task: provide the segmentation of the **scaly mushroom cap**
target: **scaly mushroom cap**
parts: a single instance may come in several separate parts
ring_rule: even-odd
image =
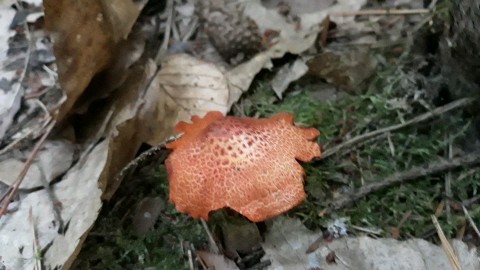
[[[224,116],[219,112],[208,112],[203,119],[192,115],[192,124],[180,121],[176,127],[176,132],[185,134],[180,138],[166,146],[173,151],[165,162],[170,184],[170,202],[176,205],[177,210],[188,214],[195,218],[207,219],[210,211],[228,207],[240,213],[252,221],[259,222],[280,214],[292,208],[305,199],[306,195],[303,184],[304,170],[297,160],[306,162],[320,156],[320,147],[314,140],[320,135],[319,131],[313,128],[300,128],[293,124],[294,118],[292,114],[280,113],[268,119],[242,118]]]

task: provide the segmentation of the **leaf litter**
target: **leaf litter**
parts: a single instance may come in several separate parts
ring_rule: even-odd
[[[5,66],[11,70],[1,85],[17,91],[0,91],[7,96],[1,99],[0,115],[6,119],[0,126],[0,133],[4,131],[0,162],[14,162],[17,169],[10,171],[1,189],[9,193],[24,159],[28,158],[33,140],[42,136],[46,126],[55,119],[58,125],[35,158],[7,214],[0,218],[0,233],[9,251],[0,251],[1,263],[8,269],[33,269],[39,265],[63,268],[87,264],[91,268],[97,264],[90,260],[74,261],[102,208],[102,200],[113,199],[123,180],[127,181],[131,175],[115,177],[128,162],[133,159],[143,143],[161,146],[173,133],[174,125],[195,115],[202,116],[214,109],[225,114],[231,110],[243,116],[271,115],[275,110],[285,110],[297,113],[299,123],[319,126],[323,134],[320,140],[327,144],[371,129],[372,120],[368,116],[386,118],[403,110],[397,107],[384,111],[378,109],[385,104],[393,104],[393,97],[359,96],[362,102],[369,101],[367,108],[357,107],[359,118],[356,131],[345,116],[328,115],[314,106],[307,107],[313,100],[302,91],[286,91],[300,86],[294,81],[303,76],[308,79],[319,78],[329,83],[323,88],[327,99],[339,90],[348,92],[374,85],[382,74],[375,74],[378,67],[396,58],[373,58],[369,52],[341,49],[337,47],[367,44],[373,47],[402,41],[401,31],[411,23],[422,25],[421,16],[381,16],[388,13],[371,12],[367,17],[352,17],[367,1],[317,2],[279,1],[241,1],[232,5],[233,11],[248,18],[245,28],[225,34],[225,39],[216,41],[198,26],[199,21],[213,19],[207,15],[198,19],[193,2],[169,0],[164,7],[133,1],[95,2],[88,8],[65,1],[55,3],[45,0],[45,17],[38,2],[14,11],[10,6],[14,1],[4,4],[1,17],[17,23],[16,31],[6,30],[0,37],[20,36],[24,50],[14,58],[10,53],[5,61],[21,60]],[[198,226],[168,206],[165,210],[159,196],[166,198],[164,183],[159,190],[150,190],[154,199],[150,207],[131,208],[119,202],[120,210],[105,206],[103,211],[123,212],[121,219],[116,221],[120,226],[131,221],[130,214],[136,214],[137,239],[118,239],[118,233],[128,234],[128,230],[112,232],[118,250],[101,249],[96,258],[100,268],[104,261],[111,259],[111,263],[129,258],[131,267],[179,265],[180,258],[170,258],[173,254],[158,243],[169,243],[187,257],[185,267],[195,269],[202,264],[228,269],[255,267],[275,267],[283,258],[281,240],[271,240],[270,236],[284,229],[269,229],[264,244],[265,260],[260,261],[263,251],[257,254],[255,246],[261,234],[253,223],[245,223],[240,232],[251,230],[252,234],[242,234],[221,222],[226,254],[214,254],[204,247],[205,239],[201,237],[185,241],[180,235],[199,236]],[[339,266],[343,263],[368,263],[348,261],[355,256],[332,248],[318,260],[312,257],[319,249],[326,252],[322,245],[305,260],[305,254],[296,253],[292,270],[315,263],[330,261],[323,268]],[[270,95],[256,101],[254,92],[242,97],[264,68],[278,73],[277,79],[270,81],[277,96],[286,99],[281,103],[273,103]],[[218,56],[218,51],[238,51],[236,38],[246,34],[259,41],[251,54],[246,54],[231,61]],[[389,170],[379,159],[373,161],[374,169],[362,164],[363,157],[357,156],[353,161],[354,171],[364,181],[366,176]],[[387,245],[393,250],[404,243],[360,237],[339,239],[347,243],[347,251],[358,242],[362,247]],[[294,246],[307,246],[316,240],[303,237],[310,234],[296,218],[298,224],[284,234],[284,238],[297,237]],[[307,224],[315,223],[312,213],[320,214],[318,209],[311,212],[310,198],[292,214],[302,216],[301,220]],[[283,63],[284,69],[278,68],[275,58],[282,58],[285,54],[300,55]],[[394,135],[390,138],[390,153],[404,152],[391,142],[404,139]],[[150,9],[157,12],[164,8],[165,12],[157,21],[146,15]],[[319,170],[307,166],[308,183],[319,182],[310,180]],[[459,251],[466,248],[457,242],[453,242],[461,262],[466,262]],[[426,244],[442,256],[441,263],[446,259],[437,246]],[[100,231],[100,235],[107,244],[111,236]],[[251,240],[244,246],[238,244],[245,236]],[[56,156],[49,162],[42,161],[44,155]],[[224,31],[212,22],[210,30]],[[101,241],[94,247],[86,245],[85,252],[99,247]],[[320,194],[324,194],[324,187],[329,183],[320,183]],[[413,111],[395,116],[402,120]],[[375,262],[384,262],[381,251]],[[307,98],[295,106],[295,98]],[[306,59],[318,60],[313,67]],[[325,90],[332,85],[337,88],[334,92]],[[140,190],[143,184],[136,182],[135,190]],[[410,4],[394,2],[393,7]],[[326,67],[321,57],[330,59]],[[428,156],[427,152],[418,152],[418,156]],[[53,57],[51,40],[54,44],[55,62]],[[217,57],[204,56],[207,51]],[[353,248],[354,252],[361,252],[363,248]],[[276,249],[267,247],[273,241]],[[52,147],[56,142],[65,147]],[[319,34],[328,38],[319,41]],[[326,42],[333,49],[325,50]],[[391,27],[387,35],[382,30]],[[331,194],[342,192],[332,189]],[[404,253],[413,252],[407,247]],[[236,265],[227,257],[234,258]]]

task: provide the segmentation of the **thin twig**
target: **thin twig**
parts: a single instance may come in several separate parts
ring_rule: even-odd
[[[355,202],[371,193],[393,185],[410,181],[422,177],[446,171],[455,169],[460,167],[476,165],[480,164],[480,153],[475,153],[448,160],[442,159],[420,166],[414,167],[406,171],[395,173],[387,177],[375,180],[371,183],[358,188],[354,193],[346,195],[332,201],[329,205],[332,210],[337,210],[342,208],[351,203]]]
[[[443,248],[446,253],[449,260],[455,270],[460,270],[462,269],[458,259],[454,252],[452,247],[448,241],[437,219],[433,214],[431,217],[436,230],[439,237],[441,241],[442,245]]]
[[[333,12],[328,15],[333,16],[339,16],[343,17],[356,16],[367,16],[388,15],[413,15],[430,13],[433,11],[429,9],[373,9],[371,10],[363,10],[347,12]]]
[[[11,201],[18,191],[20,185],[23,181],[31,165],[42,145],[53,129],[55,125],[56,121],[52,121],[46,129],[43,135],[39,140],[30,154],[30,155],[25,163],[23,168],[16,180],[10,193],[7,197],[3,202],[3,206],[0,209],[0,217],[4,215],[7,211],[8,206]]]
[[[369,145],[373,145],[374,143],[382,141],[382,140],[387,138],[388,133],[383,133],[385,134],[381,134],[375,137],[370,138],[360,142],[350,148],[344,149],[336,153],[337,157],[342,157],[347,155],[354,151],[359,149],[364,146]]]
[[[464,98],[452,102],[443,106],[437,108],[433,110],[420,115],[409,120],[404,123],[394,125],[363,134],[353,138],[352,139],[324,151],[319,159],[324,159],[338,152],[344,148],[350,147],[363,141],[380,135],[386,133],[398,130],[414,124],[416,124],[430,119],[434,117],[445,113],[457,108],[466,106],[475,100],[471,98]]]
[[[468,207],[473,204],[477,202],[478,201],[480,201],[480,194],[478,195],[463,201],[463,205],[465,205],[465,207]]]
[[[188,253],[188,258],[189,266],[190,270],[194,270],[194,266],[193,261],[192,251],[189,249],[188,248],[187,255]]]
[[[155,58],[155,61],[157,65],[159,65],[168,48],[173,20],[174,8],[174,1],[172,0],[167,0],[166,10],[167,14],[167,18],[165,30],[163,40]]]
[[[47,179],[46,175],[42,166],[38,166],[38,168],[40,172],[40,179],[42,183],[43,187],[47,194],[50,200],[54,217],[58,227],[57,232],[63,235],[64,231],[64,222],[61,216],[61,209],[57,206],[60,201],[55,194]]]
[[[159,145],[151,148],[143,152],[137,157],[122,168],[118,174],[114,177],[114,182],[120,182],[126,177],[130,176],[137,168],[142,167],[141,165],[150,163],[153,161],[155,161],[162,164],[169,154],[169,150],[165,148],[165,143],[162,143]]]
[[[7,145],[2,149],[0,151],[0,156],[4,154],[12,149],[19,143],[28,137],[32,134],[34,133],[35,129],[30,129],[30,130],[19,137]]]
[[[195,16],[189,26],[188,30],[186,30],[181,40],[181,41],[185,42],[189,40],[193,35],[198,26],[198,18]]]

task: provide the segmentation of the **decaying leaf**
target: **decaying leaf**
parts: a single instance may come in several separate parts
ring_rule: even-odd
[[[323,269],[327,270],[350,269],[366,270],[379,269],[410,269],[414,270],[431,269],[451,269],[450,261],[442,248],[422,239],[413,239],[405,241],[399,241],[392,239],[374,239],[364,236],[353,238],[347,237],[334,240],[330,242],[323,242],[318,249],[310,253],[306,253],[311,243],[315,242],[320,234],[308,230],[300,221],[284,217],[278,217],[273,222],[262,245],[266,252],[265,259],[271,260],[272,264],[268,269],[283,269],[287,270],[302,269]],[[480,265],[476,249],[469,249],[465,243],[457,240],[452,241],[455,252],[461,263],[463,269],[470,270],[479,269]],[[331,264],[332,251],[335,255],[335,264]]]

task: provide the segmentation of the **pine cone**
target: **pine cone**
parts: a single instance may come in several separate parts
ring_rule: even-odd
[[[198,1],[197,12],[203,29],[212,44],[224,59],[233,64],[244,61],[251,57],[262,50],[262,36],[255,22],[243,13],[244,9],[243,3],[237,0],[204,0]]]

